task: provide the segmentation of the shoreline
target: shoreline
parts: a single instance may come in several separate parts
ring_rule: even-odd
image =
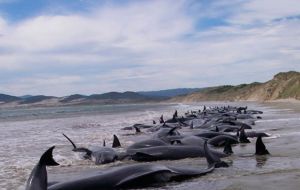
[[[192,103],[211,102],[220,102],[231,103],[238,102],[236,103],[244,102],[265,104],[266,103],[285,103],[298,104],[300,107],[300,100],[298,100],[293,98],[289,98],[287,99],[267,100],[266,101],[254,100],[234,100],[236,101],[228,100],[211,100],[191,101],[172,101],[168,100],[164,101],[159,101],[131,102],[127,102],[119,103],[121,102],[109,103],[95,103],[97,102],[91,103],[77,103],[79,102],[72,104],[63,104],[48,102],[43,103],[25,104],[21,105],[21,104],[10,103],[4,104],[0,104],[0,110],[5,108],[14,109],[21,108],[19,109],[25,108],[23,109],[30,108],[39,108],[64,107],[68,107],[85,106],[89,106],[93,105],[102,106],[124,105],[145,104],[171,104],[175,103],[178,104],[183,103],[187,103],[191,104]]]

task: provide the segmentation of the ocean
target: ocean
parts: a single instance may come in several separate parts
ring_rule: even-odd
[[[300,155],[300,114],[298,106],[285,104],[245,102],[204,102],[195,104],[140,104],[118,105],[99,105],[55,107],[21,108],[0,108],[0,190],[20,190],[25,189],[25,183],[32,169],[44,151],[55,144],[54,157],[61,166],[47,168],[50,180],[66,179],[76,177],[79,172],[86,172],[104,170],[109,167],[133,163],[134,161],[117,162],[105,165],[95,166],[92,161],[81,160],[78,155],[72,152],[72,145],[62,136],[62,132],[66,134],[77,144],[81,146],[102,145],[104,138],[108,146],[112,143],[112,135],[117,134],[124,148],[135,141],[147,138],[150,134],[146,131],[139,135],[134,135],[134,131],[125,131],[120,129],[138,123],[151,124],[153,119],[157,121],[162,113],[166,118],[170,118],[176,109],[181,116],[185,111],[202,109],[203,105],[209,106],[222,105],[239,105],[246,106],[250,109],[264,110],[263,119],[257,121],[253,129],[271,134],[271,137],[263,139],[271,155],[267,156],[253,156],[255,149],[255,138],[251,144],[233,146],[234,154],[224,160],[230,163],[230,167],[217,169],[212,173],[205,176],[181,182],[175,182],[167,184],[159,189],[201,189],[206,190],[237,189],[288,189],[295,190],[300,188],[300,165],[299,161]],[[207,166],[204,158],[194,158],[175,161],[164,161],[160,163],[185,167],[196,167],[203,168]],[[157,189],[159,187],[154,187],[146,189]]]

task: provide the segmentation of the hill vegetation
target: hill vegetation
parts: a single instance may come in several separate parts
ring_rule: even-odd
[[[300,73],[295,71],[288,72],[282,72],[275,75],[272,80],[262,83],[255,82],[250,84],[242,84],[235,86],[227,85],[215,87],[211,87],[203,89],[199,92],[192,93],[185,96],[181,96],[173,98],[172,101],[184,101],[188,102],[199,101],[208,101],[212,100],[221,101],[238,101],[242,100],[257,101],[269,101],[281,99],[293,99],[300,100]]]

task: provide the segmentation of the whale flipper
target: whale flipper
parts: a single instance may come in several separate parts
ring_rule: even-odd
[[[91,155],[92,153],[93,152],[88,149],[83,147],[79,147],[79,149],[75,144],[67,135],[63,134],[64,138],[65,136],[69,142],[73,145],[73,150],[71,151],[78,152],[86,152],[86,156],[88,159]]]
[[[257,138],[256,145],[256,150],[255,154],[258,155],[263,155],[270,154],[268,150],[267,150],[265,145],[262,140],[262,136],[258,136]]]
[[[63,133],[62,133],[65,138],[67,138],[68,141],[72,144],[74,149],[76,149],[77,148],[75,144],[68,136]]]
[[[121,146],[121,144],[117,136],[115,135],[113,135],[113,143],[112,148],[122,147]]]

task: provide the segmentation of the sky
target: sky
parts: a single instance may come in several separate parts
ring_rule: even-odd
[[[185,87],[205,87],[229,84],[233,85],[257,81],[262,82],[269,80],[277,73],[293,70],[300,71],[300,1],[294,0],[157,0],[0,0],[0,93],[15,95],[36,95],[40,94],[62,96],[78,93],[87,95],[112,91],[142,91],[166,89]]]

